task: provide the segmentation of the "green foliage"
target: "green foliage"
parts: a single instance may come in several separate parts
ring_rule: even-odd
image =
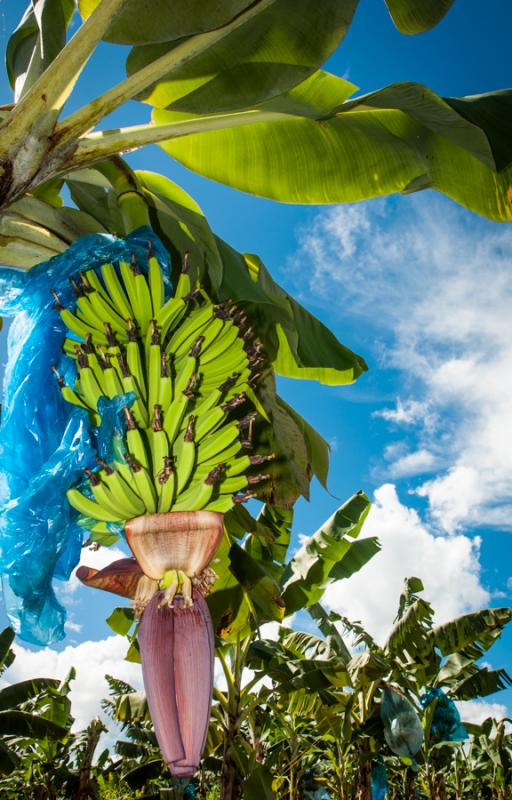
[[[328,73],[318,72],[286,94],[259,106],[256,125],[249,116],[237,127],[220,127],[169,140],[162,145],[167,152],[189,168],[217,181],[251,193],[286,202],[329,203],[352,202],[396,192],[407,193],[427,188],[437,189],[468,208],[496,220],[510,220],[508,197],[511,153],[504,136],[510,114],[512,95],[509,91],[469,98],[442,98],[424,86],[412,83],[395,84],[352,100],[347,99],[355,87]],[[172,125],[176,120],[175,111],[155,110],[153,118],[156,125]],[[370,161],[376,166],[372,171],[367,167]]]
[[[6,66],[10,84],[14,91],[15,99],[19,99],[36,81],[66,44],[66,33],[75,9],[74,0],[39,0],[38,4],[32,4],[28,7],[19,24],[9,39],[6,54]]]
[[[330,575],[336,566],[340,571],[339,577],[349,577],[379,551],[379,545],[375,538],[363,540],[366,544],[364,552],[360,550],[357,557],[352,560],[350,567],[344,563],[349,556],[355,540],[358,536],[370,508],[370,500],[360,491],[348,501],[315,533],[307,541],[297,552],[283,574],[282,580],[284,600],[288,614],[316,603],[322,596],[329,581],[335,578]],[[343,565],[346,569],[343,575]]]

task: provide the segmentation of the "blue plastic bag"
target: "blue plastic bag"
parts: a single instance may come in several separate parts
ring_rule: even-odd
[[[395,754],[404,757],[413,757],[420,750],[423,740],[423,730],[420,718],[411,702],[399,692],[391,687],[387,686],[383,690],[383,696],[381,704],[381,717],[384,727],[384,737],[389,747]]]
[[[419,699],[424,709],[437,699],[437,702],[432,721],[431,730],[431,736],[435,742],[452,742],[463,741],[468,738],[468,734],[453,700],[446,695],[442,689],[432,687]]]
[[[75,299],[69,278],[82,270],[95,269],[107,262],[130,259],[133,252],[143,270],[147,264],[147,245],[149,240],[163,269],[167,293],[171,290],[168,253],[150,228],[144,226],[122,240],[106,234],[93,234],[78,240],[64,252],[26,272],[0,267],[0,315],[14,318],[9,330],[7,362],[4,379],[0,433],[0,571],[7,614],[17,633],[25,640],[44,645],[64,638],[65,611],[56,598],[52,585],[53,578],[67,580],[79,560],[83,531],[76,523],[76,515],[66,500],[65,489],[80,479],[84,467],[93,468],[98,445],[103,452],[115,442],[114,430],[116,419],[115,406],[98,432],[91,431],[87,413],[65,402],[51,371],[52,364],[72,385],[74,365],[62,352],[66,329],[54,307],[50,289],[55,289],[64,305],[73,307]]]
[[[385,800],[387,792],[387,771],[384,765],[381,761],[376,761],[372,763],[371,774],[371,780],[372,800]]]

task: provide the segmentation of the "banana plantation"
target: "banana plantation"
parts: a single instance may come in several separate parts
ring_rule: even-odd
[[[384,640],[374,638],[363,622],[332,610],[332,593],[381,554],[380,536],[368,533],[369,498],[358,489],[329,516],[315,503],[318,529],[300,536],[296,505],[319,487],[333,508],[328,486],[331,445],[283,395],[292,380],[299,399],[302,381],[319,383],[318,392],[350,396],[351,386],[368,372],[367,362],[279,284],[257,254],[240,252],[214,232],[199,205],[176,180],[211,181],[279,204],[345,204],[431,189],[491,223],[512,221],[511,89],[445,98],[420,83],[403,81],[366,93],[321,66],[337,53],[358,14],[358,0],[188,0],[31,0],[5,39],[7,101],[0,107],[0,307],[6,340],[0,433],[0,571],[7,624],[0,637],[0,796],[6,800],[169,798],[195,800],[512,800],[512,720],[490,716],[477,724],[467,710],[512,686],[508,671],[485,660],[512,619],[512,609],[498,603],[439,622],[421,561],[405,580]],[[125,640],[126,661],[137,668],[143,691],[108,673],[109,694],[95,693],[103,711],[79,731],[71,696],[78,674],[12,679],[23,641],[34,650],[64,641],[73,623],[67,615],[74,585],[90,599],[89,619],[107,596],[119,603],[106,620],[111,632]],[[413,38],[442,25],[455,0],[379,0],[395,36]],[[138,166],[141,151],[151,167],[153,148],[174,179]]]

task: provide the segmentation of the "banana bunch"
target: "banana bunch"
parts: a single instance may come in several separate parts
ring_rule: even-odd
[[[106,463],[98,459],[98,471],[87,471],[85,486],[68,490],[68,500],[81,514],[98,522],[98,531],[108,522],[122,522],[136,516],[158,512],[204,509],[226,513],[235,504],[255,496],[254,489],[269,478],[255,469],[275,456],[249,454],[256,417],[254,388],[265,359],[260,341],[256,340],[244,314],[230,302],[214,304],[202,288],[191,284],[187,257],[173,296],[166,301],[161,266],[150,249],[146,277],[134,257],[130,263],[106,264],[99,269],[80,273],[72,283],[77,302],[73,311],[65,308],[54,291],[55,307],[70,333],[64,344],[64,352],[76,362],[77,378],[74,387],[67,385],[54,367],[65,400],[89,411],[94,425],[101,423],[101,397],[110,399],[132,392],[136,400],[123,409],[126,425],[124,463]]]

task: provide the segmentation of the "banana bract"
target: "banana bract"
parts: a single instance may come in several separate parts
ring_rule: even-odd
[[[187,259],[173,296],[167,298],[161,266],[150,250],[146,267],[135,261],[104,264],[99,270],[81,272],[72,279],[76,302],[73,308],[64,308],[54,292],[55,306],[69,332],[63,348],[76,365],[76,381],[69,386],[54,369],[65,400],[87,410],[93,424],[101,435],[104,414],[119,413],[117,441],[98,457],[98,469],[86,469],[83,482],[68,489],[67,498],[93,533],[108,532],[109,522],[123,527],[134,558],[120,560],[100,571],[81,566],[77,574],[86,585],[130,597],[140,618],[139,639],[145,688],[156,735],[165,761],[175,776],[192,775],[198,766],[207,733],[213,685],[214,639],[212,622],[203,597],[216,577],[209,567],[224,534],[223,513],[254,496],[269,477],[258,468],[274,457],[271,452],[253,453],[254,428],[266,424],[258,416],[255,390],[259,374],[269,367],[261,343],[254,337],[245,315],[229,302],[214,304],[204,290],[190,282]]]

